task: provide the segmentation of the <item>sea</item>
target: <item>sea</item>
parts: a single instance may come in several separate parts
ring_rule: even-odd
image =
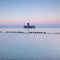
[[[17,28],[0,28],[0,60],[60,60],[60,28],[39,28],[31,29]]]

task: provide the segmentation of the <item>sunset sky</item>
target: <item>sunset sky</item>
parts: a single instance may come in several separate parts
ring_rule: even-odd
[[[60,24],[60,0],[0,0],[0,25],[10,25],[14,24],[12,25],[26,24],[28,22],[30,22],[32,24],[53,24],[57,25],[55,24]]]

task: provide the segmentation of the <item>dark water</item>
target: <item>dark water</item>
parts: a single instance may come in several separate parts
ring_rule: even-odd
[[[60,60],[60,34],[53,34],[56,33],[60,33],[60,29],[29,29],[31,30],[23,29],[0,29],[0,31],[3,31],[3,33],[0,33],[0,60],[50,60],[48,59],[53,60]],[[30,32],[30,31],[34,32],[33,31],[37,32],[35,31],[44,32],[48,32],[52,34],[37,34],[31,33],[33,34],[27,33],[4,33],[7,31],[16,31],[14,32],[19,31]]]

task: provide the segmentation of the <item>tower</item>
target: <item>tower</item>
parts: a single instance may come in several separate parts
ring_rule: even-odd
[[[27,23],[28,28],[30,24],[31,23]]]

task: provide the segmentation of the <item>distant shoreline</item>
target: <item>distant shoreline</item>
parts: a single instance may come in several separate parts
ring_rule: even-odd
[[[60,24],[33,24],[37,27],[35,28],[60,28]],[[0,28],[24,28],[24,25],[1,25],[0,23]]]

